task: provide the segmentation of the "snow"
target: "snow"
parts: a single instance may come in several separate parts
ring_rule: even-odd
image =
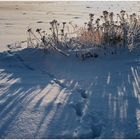
[[[84,61],[79,60],[75,57],[67,57],[56,53],[44,54],[43,50],[39,49],[30,49],[32,48],[11,52],[12,53],[2,52],[0,54],[0,60],[1,64],[0,71],[0,115],[0,137],[3,138],[139,138],[140,122],[140,104],[139,106],[140,98],[140,66],[139,68],[140,60],[140,54],[118,54],[118,56],[114,55],[102,58],[89,59]]]
[[[12,50],[6,47],[12,40],[13,44],[15,40],[25,40],[25,29],[30,22],[34,23],[31,25],[36,26],[35,21],[40,21],[40,15],[43,20],[46,16],[44,8],[47,4],[41,3],[40,4],[44,5],[41,11],[36,11],[38,4],[34,4],[31,11],[30,6],[25,3],[23,7],[19,5],[16,7],[13,1],[13,6],[6,4],[2,6],[0,10],[2,30],[2,36],[0,36],[2,42],[0,50],[0,138],[10,139],[41,138],[140,138],[140,50],[138,49],[131,52],[124,50],[120,50],[120,52],[114,55],[108,52],[105,57],[99,50],[99,57],[95,58],[89,58],[83,61],[73,56],[67,57],[61,54],[54,52],[49,52],[45,54],[43,50],[35,48],[16,48]],[[84,2],[80,7],[78,3],[67,2],[63,7],[61,2],[56,3],[50,2],[47,7],[54,5],[58,8],[53,14],[48,15],[47,20],[48,22],[52,15],[55,17],[57,16],[63,19],[66,15],[62,16],[62,9],[68,4],[73,5],[76,10],[66,18],[73,17],[73,13],[79,14],[84,9],[85,14],[82,17],[86,17],[87,13],[85,11],[89,12],[89,8],[85,10],[83,7],[88,6],[89,2]],[[5,29],[5,20],[14,22],[14,26]],[[11,17],[4,9],[5,5],[7,7],[11,7]],[[27,13],[26,18],[20,17],[21,11]],[[102,6],[98,3],[99,7],[95,11],[98,13]],[[70,13],[72,7],[68,7],[66,14]],[[117,10],[124,7],[123,1],[122,4]],[[134,3],[137,12],[138,7],[134,1]],[[127,8],[130,10],[131,1]],[[17,12],[14,8],[22,9]],[[104,8],[108,7],[109,3]],[[81,19],[75,19],[80,21]],[[50,8],[50,13],[52,12]]]

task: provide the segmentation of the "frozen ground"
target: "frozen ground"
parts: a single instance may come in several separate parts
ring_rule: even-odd
[[[74,57],[66,57],[59,54],[52,54],[44,55],[41,50],[31,49],[20,50],[13,53],[4,52],[0,53],[0,108],[0,138],[93,138],[97,137],[104,138],[140,138],[140,54],[130,54],[110,56],[103,58],[99,58],[82,61]]]
[[[0,4],[0,16],[1,32],[0,38],[1,42],[0,55],[0,138],[140,138],[140,52],[128,54],[127,52],[123,52],[123,54],[111,55],[104,57],[99,57],[95,59],[90,59],[82,61],[75,57],[66,57],[56,53],[44,54],[43,50],[35,49],[18,49],[13,52],[9,50],[6,46],[7,43],[13,43],[14,41],[26,39],[26,27],[30,24],[35,27],[41,26],[45,27],[46,23],[35,23],[38,21],[42,21],[47,22],[53,18],[59,17],[60,19],[69,18],[73,19],[75,17],[80,14],[82,17],[76,18],[76,22],[83,21],[87,17],[88,13],[94,9],[94,3],[85,2],[77,6],[79,3],[73,4],[69,2],[63,5],[54,3],[47,3],[49,4],[39,3],[45,6],[37,10],[39,4],[29,5],[26,4],[23,6],[13,4],[13,6],[6,4]],[[131,12],[135,8],[136,12],[139,12],[139,2],[129,3],[126,9]],[[69,15],[71,10],[71,6],[66,8],[68,3],[72,4],[76,11],[72,11],[77,15]],[[54,12],[53,12],[45,7],[55,5]],[[99,8],[103,10],[102,4],[98,3],[99,7],[94,10],[98,13]],[[122,3],[119,7],[120,9],[126,5]],[[62,17],[64,8],[67,12]],[[85,8],[90,5],[93,8]],[[51,13],[46,14],[47,10]],[[8,6],[8,10],[4,8]],[[83,9],[84,13],[80,13]]]

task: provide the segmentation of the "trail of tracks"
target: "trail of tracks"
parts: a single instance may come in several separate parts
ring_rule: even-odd
[[[67,90],[69,93],[70,94],[75,93],[75,92],[79,94],[80,95],[78,100],[77,101],[72,103],[68,103],[68,106],[73,108],[73,110],[77,117],[77,120],[79,123],[80,124],[78,128],[75,128],[74,133],[74,137],[77,138],[86,138],[87,136],[88,135],[93,138],[98,137],[101,135],[102,126],[101,126],[100,122],[95,122],[98,118],[97,116],[95,120],[95,117],[92,112],[89,112],[88,107],[89,93],[84,89],[80,87],[75,87],[77,88],[72,87],[75,85],[68,85],[60,80],[57,79],[55,75],[45,70],[37,69],[33,67],[29,64],[27,64],[23,58],[17,53],[15,51],[9,50],[10,51],[6,51],[11,55],[14,56],[24,67],[31,71],[47,75],[51,80],[51,84],[52,83],[56,85],[57,85],[63,89]],[[80,134],[81,128],[82,130],[85,123],[85,119],[86,119],[89,118],[90,124],[88,124],[89,133],[91,134]]]

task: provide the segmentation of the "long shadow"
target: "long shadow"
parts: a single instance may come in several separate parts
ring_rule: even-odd
[[[23,65],[20,61],[14,54],[10,54],[6,52],[2,52],[4,53],[0,53],[0,69],[1,69],[0,73],[1,77],[0,88],[0,138],[5,138],[9,129],[10,129],[18,117],[29,107],[31,102],[35,99],[36,95],[37,97],[41,92],[48,84],[51,79],[50,77],[44,76],[40,74],[36,75],[32,69],[29,69]],[[15,53],[17,54],[21,54],[20,53],[24,54],[26,50],[21,51]]]
[[[60,82],[55,80],[55,84],[50,83],[52,82],[50,81],[54,79],[54,76],[43,69],[43,70],[39,67],[37,67],[33,68],[32,63],[36,57],[40,58],[40,54],[43,55],[43,54],[42,50],[34,49],[36,50],[29,49],[15,52],[6,52],[0,53],[1,58],[0,59],[1,62],[0,65],[1,72],[0,73],[2,82],[0,84],[2,85],[0,89],[1,90],[0,99],[0,110],[1,108],[0,117],[0,138],[35,138],[39,135],[42,125],[44,125],[45,120],[49,118],[49,115],[53,113],[55,116],[55,112],[52,112],[53,108],[57,110],[57,105],[55,102],[60,94],[64,87],[59,83]],[[41,114],[39,118],[37,118],[38,123],[35,129],[36,129],[31,135],[17,134],[14,135],[12,134],[7,135],[9,131],[13,128],[14,129],[19,129],[19,133],[20,131],[20,121],[18,127],[12,125],[18,125],[18,124],[16,124],[17,120],[19,120],[26,111],[28,112],[29,109],[30,115],[31,115],[35,113]],[[45,99],[48,94],[51,94],[52,94],[53,98],[50,103],[48,103],[46,107],[45,105],[41,106],[42,103]],[[55,95],[54,96],[51,92],[51,88],[53,91],[53,85],[59,89],[60,87],[60,91]],[[43,91],[47,86],[48,88],[50,84],[51,85],[49,89]],[[32,55],[28,54],[31,50],[32,53],[36,53],[35,55],[31,54]],[[29,69],[27,66],[31,67],[33,69]],[[25,121],[26,121],[26,116],[24,117]],[[37,62],[33,62],[37,64],[39,63]],[[27,131],[29,130],[25,130],[23,131]],[[18,58],[21,57],[21,59]],[[30,124],[33,125],[33,123]]]
[[[122,63],[124,65],[117,65],[116,63],[116,67],[112,68],[111,66],[106,69],[102,75],[101,72],[98,76],[97,74],[98,79],[96,81],[97,84],[93,86],[93,93],[90,100],[90,105],[89,109],[93,108],[93,109],[89,111],[96,112],[97,112],[102,120],[104,124],[104,131],[102,135],[102,138],[140,138],[139,123],[138,110],[139,112],[140,106],[139,94],[140,90],[140,83],[139,78],[140,80],[139,66],[135,59],[131,64],[126,62],[130,60],[127,60]],[[134,73],[135,70],[135,75]]]
[[[99,136],[102,138],[139,138],[139,120],[138,115],[140,107],[139,100],[140,86],[139,60],[132,58],[131,62],[125,59],[121,62],[114,60],[112,61],[97,59],[97,61],[83,61],[75,60],[74,66],[70,63],[72,59],[63,57],[59,59],[58,55],[53,60],[51,56],[44,57],[42,50],[25,49],[21,51],[17,51],[18,56],[23,57],[22,62],[14,55],[10,56],[6,53],[0,53],[0,59],[1,61],[0,66],[1,72],[0,70],[1,79],[4,81],[0,83],[0,105],[0,138],[73,138],[73,134],[76,127],[83,127],[82,122],[79,122],[79,118],[76,114],[74,110],[70,105],[73,100],[76,103],[83,100],[77,90],[80,87],[90,93],[85,104],[88,107],[84,111],[83,121],[86,115],[96,115],[102,122],[102,131]],[[29,123],[35,126],[30,134],[24,135],[7,135],[7,132],[11,130],[13,126],[26,110],[31,115],[38,115],[39,117],[34,116],[34,121]],[[63,84],[54,80],[54,78],[63,79]],[[84,137],[94,138],[87,135]],[[64,134],[64,133],[70,131],[70,133]],[[34,53],[30,55],[30,51]],[[50,83],[53,79],[54,83]],[[5,85],[6,81],[9,84]],[[64,135],[57,135],[60,133]],[[61,60],[64,59],[64,62]]]

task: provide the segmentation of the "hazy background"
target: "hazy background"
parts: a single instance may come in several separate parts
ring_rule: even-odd
[[[140,1],[135,2],[131,1],[111,1],[113,2],[105,1],[104,2],[100,1],[96,2],[96,1],[65,1],[49,2],[51,1],[45,2],[35,2],[32,1],[28,2],[0,2],[0,43],[4,50],[6,45],[6,44],[11,43],[17,41],[26,40],[27,37],[26,32],[26,28],[31,27],[35,28],[40,27],[44,29],[48,29],[48,24],[51,20],[56,19],[61,22],[64,21],[72,21],[78,24],[83,24],[88,18],[88,14],[90,13],[94,13],[96,17],[97,17],[102,14],[103,9],[104,10],[113,11],[114,13],[118,13],[122,9],[127,11],[128,13],[132,13],[136,12],[138,15],[140,12]]]

